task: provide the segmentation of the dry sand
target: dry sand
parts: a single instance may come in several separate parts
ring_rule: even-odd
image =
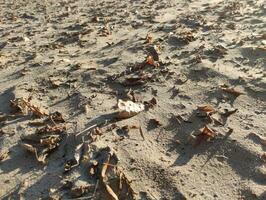
[[[113,1],[93,0],[30,0],[12,0],[0,2],[0,116],[1,150],[2,156],[0,166],[0,199],[73,199],[73,188],[86,185],[88,189],[81,196],[92,196],[91,199],[116,199],[107,194],[103,181],[99,180],[99,172],[106,162],[99,159],[95,176],[89,175],[89,164],[95,156],[104,154],[102,148],[108,147],[112,149],[117,159],[114,164],[120,168],[132,187],[136,199],[266,199],[266,158],[265,153],[266,113],[266,4],[264,0],[223,1],[191,0],[137,0]],[[45,118],[38,119],[30,114],[25,116],[11,116],[10,100],[21,97],[32,98],[32,104],[46,109],[51,113],[56,111],[61,112],[65,121],[66,130],[59,146],[48,156],[46,165],[38,162],[34,155],[21,146],[23,136],[33,134],[44,125],[32,122],[42,122]],[[132,98],[132,93],[136,101],[141,102],[150,101],[153,97],[158,101],[154,107],[146,110],[129,119],[119,120],[114,119],[118,99]],[[68,154],[73,154],[75,147],[82,143],[82,137],[88,147],[80,165],[64,174],[64,167]],[[205,124],[215,133],[207,138],[197,134]],[[197,108],[201,105],[210,105],[215,111],[207,116]],[[133,199],[114,188],[116,184],[108,183],[120,199]],[[141,78],[130,86],[125,84],[124,80],[134,75]],[[237,96],[221,89],[233,88],[245,94]],[[148,54],[156,60],[156,67],[145,63]],[[107,171],[108,177],[115,167],[110,164]],[[61,186],[66,182],[73,184],[72,189]],[[92,129],[82,131],[93,125],[99,126],[99,130]],[[140,133],[136,127],[141,127],[144,137]],[[114,179],[120,179],[114,175]]]

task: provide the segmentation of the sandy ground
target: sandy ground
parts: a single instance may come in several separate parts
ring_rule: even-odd
[[[249,199],[266,199],[266,157],[265,152],[266,118],[266,5],[264,0],[223,1],[219,0],[208,1],[204,0],[137,0],[113,1],[93,0],[44,0],[12,0],[0,2],[0,143],[1,150],[0,173],[0,199],[118,199]],[[60,141],[43,163],[37,161],[36,156],[22,146],[23,138],[33,135],[48,124],[52,127],[62,127],[66,128],[57,135],[47,130],[49,137],[59,137]],[[40,111],[40,117],[33,116],[34,112],[27,107],[28,113],[14,113],[14,106],[10,108],[10,100],[23,98],[30,104],[46,110],[50,113],[61,113],[65,121],[60,123]],[[124,120],[117,119],[118,99],[131,100],[145,104],[146,109],[135,116]],[[65,172],[66,163],[74,158],[79,161],[79,165]],[[146,61],[148,55],[155,60],[155,64]],[[207,135],[202,129],[205,125],[209,128]],[[156,105],[149,103],[152,98],[156,99]],[[201,109],[205,105],[209,106],[208,112]],[[117,185],[116,181],[120,181],[123,189]],[[45,146],[43,140],[37,139]]]

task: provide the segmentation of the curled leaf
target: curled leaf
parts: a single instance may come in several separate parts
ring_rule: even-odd
[[[204,112],[207,113],[211,113],[215,112],[215,109],[210,105],[201,105],[203,106],[198,106],[198,108],[199,110]]]
[[[45,164],[46,162],[45,160],[48,155],[49,154],[45,153],[39,155],[36,148],[29,144],[23,143],[22,142],[21,146],[30,152],[34,154],[37,160],[42,163]]]
[[[202,135],[203,135],[209,138],[214,138],[216,135],[216,133],[210,128],[206,125],[200,130],[200,131]]]
[[[225,86],[221,87],[222,90],[233,95],[238,96],[245,94],[245,93],[239,91],[234,88],[224,87]]]

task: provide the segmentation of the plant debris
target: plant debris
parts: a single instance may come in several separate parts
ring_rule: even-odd
[[[41,129],[38,129],[35,134],[28,135],[24,136],[23,135],[21,139],[22,141],[21,146],[30,152],[33,153],[38,161],[44,164],[46,163],[46,159],[49,154],[55,149],[58,147],[63,138],[65,127],[58,127],[56,126],[52,127],[47,125],[47,126]]]
[[[17,98],[19,99],[10,100],[10,105],[12,109],[13,107],[14,113],[18,113],[22,114],[27,115],[30,113],[33,114],[38,117],[43,117],[48,115],[47,111],[40,107],[38,107],[34,105],[30,102],[31,100],[31,98],[28,98],[28,100],[26,100],[23,98]]]
[[[146,36],[145,43],[150,44],[152,44],[154,40],[150,33],[149,32]]]
[[[99,190],[105,191],[101,195],[101,199],[112,199],[116,200],[120,199],[124,199],[135,200],[135,193],[131,185],[131,183],[123,171],[117,167],[118,159],[114,151],[111,148],[107,147],[99,150],[95,154],[89,162],[89,167],[88,171],[90,175],[94,177],[98,180],[100,180]]]
[[[152,99],[148,101],[144,101],[144,106],[145,104],[146,109],[150,109],[154,108],[157,104],[157,102],[156,98],[153,97]]]
[[[79,186],[71,188],[71,195],[73,198],[77,198],[82,196],[87,193],[91,191],[93,188],[91,185],[82,185],[80,186]]]
[[[148,55],[150,56],[147,56],[146,60],[146,64],[156,67],[159,67],[160,66],[158,62],[155,61],[153,56],[152,55]]]
[[[136,115],[142,111],[144,110],[144,105],[140,103],[135,103],[131,101],[124,101],[120,99],[118,101],[118,107],[120,111],[118,112],[118,116],[116,116],[120,119],[124,119],[132,117]]]
[[[125,78],[124,82],[122,84],[125,86],[133,86],[142,85],[146,83],[145,80],[146,78],[143,76],[139,76],[141,77],[133,77]]]
[[[9,153],[9,151],[5,150],[1,151],[0,152],[0,162],[4,160],[8,157]]]
[[[215,111],[215,110],[212,106],[208,105],[204,105],[202,106],[198,106],[198,109],[201,111],[205,112],[207,114],[216,112]]]
[[[196,137],[195,145],[197,145],[204,140],[208,140],[207,141],[216,137],[217,133],[206,125],[201,129],[200,130],[200,135],[199,133]]]
[[[162,126],[162,124],[159,120],[152,118],[154,119],[150,119],[149,122],[149,123],[154,125],[156,127]]]
[[[50,114],[49,117],[51,121],[59,123],[64,123],[65,121],[63,118],[62,114],[60,112],[56,111],[56,112]]]
[[[245,94],[245,93],[239,91],[234,88],[230,88],[225,86],[222,86],[221,89],[226,92],[238,97],[239,96]]]

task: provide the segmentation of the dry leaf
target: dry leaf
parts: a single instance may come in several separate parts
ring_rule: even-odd
[[[221,88],[222,90],[226,92],[234,95],[237,96],[245,94],[245,93],[239,91],[234,88],[222,87]]]
[[[118,117],[120,119],[124,119],[132,117],[136,115],[142,111],[144,110],[144,105],[140,103],[135,103],[131,101],[122,101],[124,100],[119,99],[118,103],[118,107],[120,111],[119,110]]]
[[[157,127],[162,126],[162,124],[159,120],[155,119],[150,119],[149,123],[153,124]]]
[[[230,110],[226,109],[225,108],[224,113],[222,113],[223,116],[228,117],[238,111],[238,109],[236,109]]]
[[[31,145],[29,144],[23,143],[21,144],[23,148],[24,148],[35,155],[36,159],[40,162],[44,164],[47,162],[45,160],[48,155],[49,154],[45,153],[40,155],[38,155],[37,149]]]
[[[206,125],[200,130],[200,131],[202,135],[207,136],[209,138],[214,138],[216,135],[216,133]]]
[[[118,196],[122,199],[128,199],[132,200],[136,199],[135,196],[136,192],[133,189],[131,185],[131,181],[129,181],[127,177],[120,169],[116,168],[116,173],[119,179],[119,191],[120,189],[119,193],[120,195]]]
[[[43,117],[48,115],[46,111],[44,109],[31,104],[30,101],[31,99],[26,100],[22,98],[17,98],[19,99],[10,100],[10,104],[11,108],[13,108],[15,113],[21,113],[25,115],[27,115],[29,112],[37,116],[38,117]]]
[[[49,134],[47,133],[52,134],[60,134],[65,133],[63,132],[67,129],[66,128],[65,126],[52,126],[46,125],[46,126],[40,129],[37,129],[36,133],[39,134]]]
[[[152,44],[153,42],[153,37],[148,33],[146,36],[146,41],[145,42],[149,44]]]
[[[124,82],[123,83],[124,86],[132,86],[141,85],[145,84],[145,81],[143,77],[129,77],[131,78],[126,78]]]
[[[148,101],[144,101],[144,103],[147,109],[154,108],[155,106],[156,104],[157,106],[157,102],[156,98],[153,97],[152,99]]]
[[[62,114],[59,112],[57,111],[49,115],[49,117],[53,122],[64,123],[65,121],[63,118]]]
[[[201,111],[205,112],[206,114],[210,113],[214,113],[215,111],[215,109],[210,105],[204,105],[202,106],[198,106],[198,109]]]
[[[40,162],[44,164],[46,163],[46,159],[49,154],[56,148],[57,148],[62,140],[62,133],[66,130],[56,126],[54,127],[47,126],[43,128],[36,131],[36,134],[26,135],[28,136],[22,136],[21,140],[22,138],[23,143],[20,145],[23,147],[27,150],[34,154],[35,154],[36,159]]]
[[[84,185],[76,187],[75,187],[71,189],[71,195],[73,198],[77,198],[82,196],[90,191],[92,188],[90,185]]]
[[[148,64],[155,67],[159,67],[159,63],[156,63],[153,57],[154,56],[149,55],[146,60],[146,64]]]
[[[4,160],[8,157],[9,151],[5,150],[3,151],[1,151],[0,154],[0,162]]]

